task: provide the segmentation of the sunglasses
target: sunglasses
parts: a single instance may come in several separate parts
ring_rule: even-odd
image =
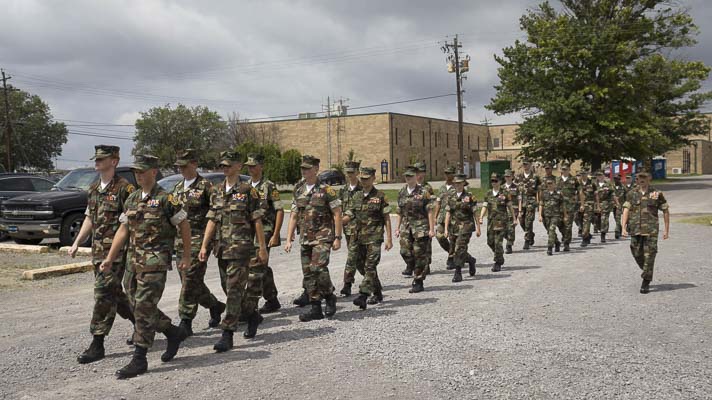
[[[500,181],[496,180],[491,180],[491,183],[497,183]]]

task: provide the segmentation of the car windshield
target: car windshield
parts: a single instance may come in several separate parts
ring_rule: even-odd
[[[91,170],[73,170],[63,177],[55,186],[61,190],[83,190],[85,191],[89,189],[90,185],[98,179],[98,172]]]
[[[176,175],[172,175],[162,179],[157,183],[166,191],[172,191],[177,183],[182,179],[182,175],[178,174]]]

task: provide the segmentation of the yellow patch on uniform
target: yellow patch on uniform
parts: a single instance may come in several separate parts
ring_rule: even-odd
[[[254,199],[259,199],[259,194],[256,189],[252,188],[250,192],[251,197]]]
[[[126,186],[126,190],[128,194],[130,194],[135,191],[135,187],[131,184],[129,184]]]
[[[174,194],[168,194],[168,200],[172,205],[177,206],[180,204],[180,200],[175,196],[172,195]]]
[[[273,201],[277,201],[280,200],[280,195],[279,191],[275,190],[273,191],[272,192],[272,199]]]
[[[327,185],[326,190],[327,194],[330,196],[335,196],[336,194],[336,193],[332,187],[328,186]]]

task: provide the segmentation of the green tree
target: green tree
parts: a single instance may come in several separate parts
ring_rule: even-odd
[[[698,110],[712,97],[712,92],[700,92],[701,82],[707,79],[710,69],[701,62],[675,58],[676,50],[694,44],[697,28],[686,10],[667,6],[671,3],[663,0],[561,0],[562,7],[558,9],[545,2],[521,17],[520,26],[528,38],[503,49],[503,56],[494,56],[500,66],[498,73],[501,82],[495,86],[497,93],[487,107],[499,114],[518,112],[525,117],[516,134],[516,141],[524,145],[523,155],[546,160],[582,160],[595,169],[600,168],[602,162],[626,156],[638,159],[647,159],[685,144],[687,136],[705,133],[709,123]]]
[[[288,183],[292,184],[298,182],[301,177],[301,168],[302,156],[299,151],[294,149],[290,149],[282,153],[282,163],[285,173],[285,182],[281,183]]]
[[[9,91],[10,117],[13,126],[12,165],[12,170],[50,170],[54,168],[53,158],[62,154],[62,146],[67,142],[68,133],[65,124],[52,121],[53,117],[48,106],[40,97],[21,90],[15,90],[8,86]],[[0,127],[5,127],[5,102],[0,100]],[[5,163],[5,139],[4,134],[0,146],[3,165],[6,170],[11,170]]]
[[[177,151],[188,148],[196,149],[201,156],[200,165],[213,169],[217,164],[219,150],[214,145],[226,130],[226,124],[218,114],[202,106],[190,108],[180,104],[173,109],[168,105],[161,107],[156,107],[141,113],[141,117],[135,123],[136,128],[134,154],[149,153],[159,158],[161,167],[172,169],[176,158]]]

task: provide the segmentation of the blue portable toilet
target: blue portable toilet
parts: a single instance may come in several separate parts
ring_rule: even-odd
[[[651,173],[652,179],[666,179],[666,159],[661,158],[659,159],[652,159],[652,171]]]

